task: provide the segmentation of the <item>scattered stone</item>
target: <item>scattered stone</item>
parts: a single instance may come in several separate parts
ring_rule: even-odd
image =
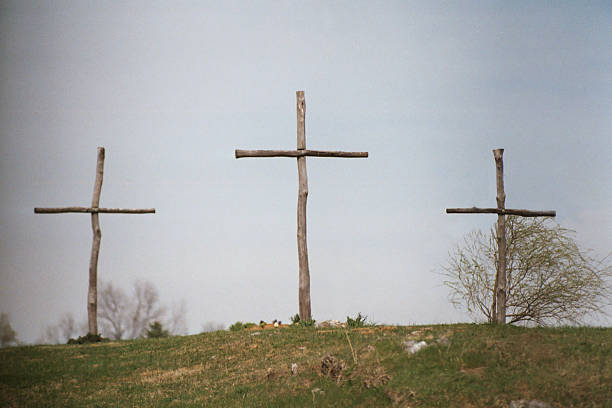
[[[510,403],[509,408],[554,408],[549,404],[545,402],[536,400],[515,400]]]
[[[328,320],[317,323],[316,326],[319,328],[342,328],[346,327],[346,322],[341,322],[337,320]]]
[[[297,375],[298,373],[298,365],[296,363],[292,363],[291,367],[291,371],[292,375]]]
[[[290,327],[288,326],[290,325],[284,324],[280,320],[274,319],[272,323],[268,323],[264,321],[260,321],[259,325],[255,325],[251,327],[250,326],[250,330],[258,331],[259,330],[270,330],[278,328]]]
[[[332,355],[328,354],[321,360],[321,366],[320,371],[324,376],[328,376],[334,380],[338,382],[342,379],[342,371],[346,368],[346,364],[343,360],[339,359]]]
[[[407,335],[407,339],[412,340],[418,340],[422,339],[429,340],[433,340],[434,336],[432,332],[432,328],[427,327],[416,330],[414,330]]]
[[[406,350],[409,354],[414,354],[421,350],[422,349],[428,346],[428,344],[424,341],[420,341],[418,342],[414,340],[407,340],[403,342],[403,345]]]
[[[261,332],[257,331],[256,332],[252,332],[251,335],[252,336],[256,336],[261,334]]]

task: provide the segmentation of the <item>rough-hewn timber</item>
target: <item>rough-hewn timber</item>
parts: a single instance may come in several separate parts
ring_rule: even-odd
[[[556,211],[552,210],[544,211],[536,211],[521,209],[505,209],[505,202],[506,196],[504,191],[503,170],[503,155],[504,149],[495,149],[493,151],[496,168],[496,186],[497,194],[496,196],[497,208],[479,208],[475,207],[467,208],[447,208],[445,213],[452,214],[458,213],[463,214],[492,213],[498,215],[497,228],[498,261],[496,268],[496,277],[494,287],[492,305],[492,316],[497,323],[504,324],[506,316],[506,298],[507,294],[506,259],[505,215],[515,215],[527,217],[538,217],[543,216],[552,217],[556,217]]]
[[[445,212],[449,214],[456,213],[466,214],[477,213],[487,213],[507,215],[514,215],[526,217],[539,217],[543,216],[554,217],[556,216],[556,211],[552,210],[542,211],[536,211],[521,209],[510,209],[488,208],[484,208],[472,207],[470,208],[447,208]]]
[[[99,213],[127,214],[142,214],[155,213],[155,209],[132,209],[110,208],[99,208],[100,197],[103,180],[105,152],[104,147],[98,147],[97,152],[96,176],[94,185],[92,203],[91,207],[76,207],[34,208],[34,212],[38,214],[73,213],[90,213],[91,217],[93,237],[89,268],[89,281],[87,301],[88,321],[88,328],[89,334],[98,335],[97,314],[97,267],[100,249],[101,237],[101,230],[99,222]]]
[[[34,212],[39,214],[62,213],[104,213],[127,214],[142,214],[155,213],[155,208],[145,209],[133,209],[111,208],[104,208],[82,207],[58,207],[56,208],[34,208]]]
[[[305,126],[305,104],[304,91],[296,91],[297,128],[297,150],[235,150],[235,159],[246,158],[284,157],[297,158],[299,183],[298,187],[297,230],[299,273],[299,310],[300,320],[311,320],[310,276],[308,258],[306,231],[306,207],[308,192],[308,186],[306,166],[306,157],[365,158],[369,157],[367,152],[323,151],[306,149]]]

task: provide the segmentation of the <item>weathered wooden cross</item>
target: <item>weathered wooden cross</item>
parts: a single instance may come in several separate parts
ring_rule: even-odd
[[[93,236],[93,241],[89,269],[89,284],[87,305],[88,315],[88,326],[89,334],[95,335],[98,334],[97,316],[97,265],[101,239],[101,231],[98,213],[107,213],[138,214],[155,213],[155,209],[132,209],[110,208],[100,208],[99,203],[103,178],[105,151],[104,147],[97,147],[97,160],[96,175],[94,187],[92,203],[91,207],[71,207],[49,208],[34,208],[34,212],[40,214],[63,213],[91,213]]]
[[[310,279],[308,261],[306,233],[306,203],[308,192],[306,165],[306,156],[323,157],[356,158],[368,158],[368,152],[319,151],[306,149],[305,134],[305,102],[304,91],[296,91],[297,107],[297,150],[235,150],[235,159],[247,157],[290,157],[297,158],[298,174],[299,180],[297,217],[297,234],[299,269],[299,314],[301,321],[311,320]]]
[[[497,208],[447,208],[445,213],[491,213],[498,214],[497,229],[498,257],[496,276],[494,287],[492,318],[493,317],[496,323],[505,324],[506,312],[506,245],[505,222],[505,215],[516,215],[526,217],[537,217],[541,216],[552,217],[556,216],[555,210],[543,211],[534,211],[522,209],[505,209],[505,202],[506,196],[504,191],[503,174],[503,155],[504,149],[495,149],[493,152],[496,166],[497,202]]]

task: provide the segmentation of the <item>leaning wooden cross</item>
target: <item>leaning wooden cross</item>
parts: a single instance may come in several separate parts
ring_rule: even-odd
[[[447,208],[445,213],[493,213],[498,214],[497,229],[498,258],[496,278],[494,287],[493,306],[493,317],[496,323],[505,324],[506,312],[506,245],[505,222],[505,215],[516,215],[526,217],[537,217],[541,216],[552,217],[556,216],[556,211],[534,211],[522,209],[505,209],[505,200],[506,196],[504,191],[503,176],[503,155],[504,149],[495,149],[493,152],[496,165],[497,195],[497,208]]]
[[[296,91],[297,105],[297,150],[235,150],[235,159],[247,157],[290,157],[297,158],[299,185],[298,191],[297,228],[299,271],[299,314],[301,321],[311,320],[310,279],[308,261],[306,233],[306,203],[308,192],[306,165],[305,156],[324,157],[355,158],[368,158],[368,152],[319,151],[306,149],[305,134],[305,102],[304,91]]]
[[[93,236],[93,241],[89,269],[89,284],[87,305],[88,315],[88,326],[89,334],[94,335],[98,334],[97,317],[97,266],[101,237],[98,213],[144,214],[149,213],[155,213],[155,209],[132,209],[110,208],[100,208],[99,205],[103,176],[105,152],[104,147],[98,147],[97,152],[97,160],[96,175],[92,203],[91,207],[71,207],[49,208],[35,208],[34,212],[39,214],[62,213],[91,213]]]

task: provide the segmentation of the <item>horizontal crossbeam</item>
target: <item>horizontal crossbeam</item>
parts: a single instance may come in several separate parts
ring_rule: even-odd
[[[521,209],[510,209],[488,208],[482,208],[472,207],[470,208],[447,208],[446,211],[447,214],[458,213],[464,214],[473,213],[489,213],[501,215],[517,215],[527,217],[535,217],[544,216],[555,217],[557,212],[553,210],[549,211],[536,211]]]
[[[40,214],[63,213],[111,213],[134,214],[142,214],[155,213],[156,210],[154,208],[148,209],[132,209],[110,208],[79,207],[60,207],[58,208],[34,208],[34,212]]]
[[[368,158],[368,152],[355,152],[333,151],[328,151],[308,150],[305,149],[301,150],[235,150],[235,158],[256,157],[290,157],[295,158],[307,156],[316,157],[327,157],[350,158]]]

